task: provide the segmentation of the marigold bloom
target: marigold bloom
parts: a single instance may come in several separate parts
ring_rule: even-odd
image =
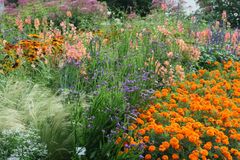
[[[160,152],[164,152],[166,149],[162,144],[161,146],[160,144],[159,149]]]
[[[178,160],[179,159],[179,155],[174,153],[172,156],[172,159],[174,160]]]
[[[151,160],[152,158],[151,154],[146,154],[145,156],[145,160]]]
[[[184,135],[182,134],[178,134],[176,135],[177,139],[181,140],[184,139]]]
[[[175,137],[174,137],[170,139],[170,143],[173,148],[176,146],[178,146],[179,142],[179,140]]]
[[[213,129],[208,129],[206,133],[207,133],[208,136],[214,136],[215,134]]]
[[[170,158],[166,155],[163,155],[162,158],[162,160],[168,160]]]
[[[197,157],[199,156],[192,153],[189,155],[189,159],[192,160],[198,160],[199,158]]]
[[[144,135],[146,131],[143,129],[139,129],[138,132],[139,134]]]
[[[200,152],[200,154],[202,154],[204,156],[208,156],[208,151],[204,149],[203,148]]]
[[[220,157],[216,154],[215,154],[212,156],[216,159]]]
[[[143,139],[144,142],[147,143],[148,143],[150,138],[148,137],[150,136],[144,136]]]
[[[153,151],[160,155],[168,153],[171,159],[175,159],[172,155],[179,159],[178,155],[171,154],[170,152],[174,151],[181,152],[181,149],[186,149],[188,153],[192,151],[187,158],[183,156],[182,159],[196,160],[201,159],[206,160],[210,158],[221,159],[239,159],[240,153],[235,149],[234,149],[236,142],[240,141],[238,130],[240,126],[239,121],[239,115],[240,111],[239,107],[240,103],[240,62],[226,62],[223,64],[218,64],[217,68],[222,68],[222,70],[212,70],[214,71],[201,70],[197,73],[187,77],[187,79],[182,82],[176,82],[175,86],[160,90],[161,98],[157,99],[157,104],[151,103],[146,110],[139,110],[140,113],[138,117],[145,121],[144,126],[138,123],[137,128],[134,133],[134,138],[141,142],[149,143],[147,138],[137,133],[139,129],[143,129],[148,132],[151,143],[156,144],[160,144],[157,151],[150,146],[145,148],[143,152],[147,153]],[[190,151],[182,145],[180,148],[180,141],[186,143],[186,146],[190,142],[194,144]]]
[[[137,123],[143,125],[144,123],[144,121],[142,119],[138,118],[136,120]]]
[[[208,142],[202,147],[207,150],[211,150],[212,146],[212,143],[210,142]]]
[[[121,136],[120,138],[119,136],[115,142],[115,144],[119,144],[122,140]]]
[[[151,145],[151,147],[150,145],[148,149],[149,151],[150,152],[154,152],[155,150],[155,146]]]
[[[169,142],[165,141],[166,142],[162,142],[162,144],[167,150],[170,146]]]
[[[155,92],[154,96],[158,98],[161,98],[161,92],[159,91],[155,91]]]

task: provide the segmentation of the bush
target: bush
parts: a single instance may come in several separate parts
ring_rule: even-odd
[[[230,22],[232,27],[238,27],[239,29],[240,23],[240,1],[238,0],[198,0],[197,2],[200,6],[204,15],[204,18],[210,21],[212,21],[212,19],[219,20],[221,19],[221,15],[225,10],[227,13],[227,18],[229,22]]]

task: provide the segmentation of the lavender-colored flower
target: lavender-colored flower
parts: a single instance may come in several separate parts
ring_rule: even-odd
[[[144,156],[143,155],[139,155],[139,159],[144,159]]]

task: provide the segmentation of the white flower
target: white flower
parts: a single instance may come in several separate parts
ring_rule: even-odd
[[[86,155],[86,148],[84,147],[76,147],[76,151],[79,157],[84,156],[82,155]]]
[[[107,13],[108,17],[109,16],[112,14],[109,10]]]

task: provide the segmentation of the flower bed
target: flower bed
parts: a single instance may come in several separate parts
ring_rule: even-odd
[[[173,84],[171,88],[166,88],[155,92],[156,102],[152,103],[147,109],[139,110],[139,114],[134,119],[128,127],[127,132],[118,137],[115,143],[122,147],[117,158],[122,159],[134,158],[137,159],[137,157],[148,160],[153,159],[160,159],[164,160],[171,159],[189,159],[193,160],[202,159],[240,159],[240,153],[239,148],[240,134],[239,130],[240,126],[240,63],[228,61],[222,65],[217,63],[209,65],[214,65],[216,69],[212,71],[201,70],[196,74],[189,74],[185,81]]]

